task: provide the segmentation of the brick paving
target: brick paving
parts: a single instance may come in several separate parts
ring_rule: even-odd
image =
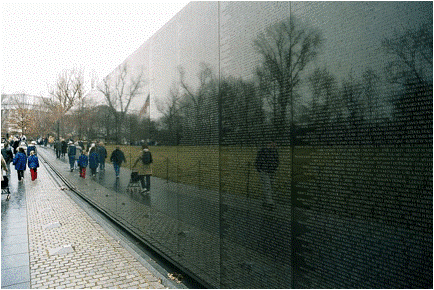
[[[31,289],[64,288],[114,288],[118,289],[133,288],[147,288],[158,289],[165,288],[161,281],[128,252],[120,243],[111,236],[67,195],[54,181],[42,165],[38,171],[38,179],[32,182],[30,178],[26,178],[25,182],[27,209],[31,284]]]

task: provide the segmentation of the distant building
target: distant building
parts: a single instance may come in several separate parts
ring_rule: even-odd
[[[42,108],[43,97],[39,96],[24,94],[1,94],[1,132],[2,136],[6,136],[6,134],[12,135],[16,135],[27,134],[26,130],[28,129],[28,122],[35,117],[41,112]]]

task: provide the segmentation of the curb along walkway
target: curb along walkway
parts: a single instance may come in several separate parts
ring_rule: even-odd
[[[26,170],[24,182],[27,207],[27,222],[30,262],[30,288],[136,288],[165,288],[159,279],[146,268],[129,252],[123,247],[69,197],[55,182],[42,161],[41,166],[38,170],[38,177],[37,181],[31,181],[29,172]],[[15,169],[11,174],[16,174]]]

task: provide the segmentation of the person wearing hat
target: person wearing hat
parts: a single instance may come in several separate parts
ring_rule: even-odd
[[[27,148],[27,156],[30,156],[30,152],[33,151],[34,151],[34,153],[35,155],[37,151],[36,150],[36,141],[32,141],[30,145]]]
[[[76,150],[77,152],[76,147],[72,141],[69,141],[68,144],[68,154],[70,167],[70,171],[73,172],[74,168],[75,160]]]
[[[31,150],[28,160],[28,166],[30,169],[32,182],[33,181],[37,179],[37,168],[39,167],[39,163],[38,158],[33,150],[32,152]]]

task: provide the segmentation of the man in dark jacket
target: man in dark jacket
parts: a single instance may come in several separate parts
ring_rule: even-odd
[[[69,141],[68,148],[68,154],[70,167],[70,171],[73,172],[74,168],[74,166],[76,158],[75,159],[76,151],[76,147],[72,141]]]
[[[110,160],[113,164],[116,176],[116,178],[119,178],[120,170],[120,169],[122,162],[126,161],[125,157],[123,153],[120,149],[118,145],[114,151],[113,151],[111,155]]]
[[[261,182],[263,188],[264,198],[265,199],[264,206],[270,207],[274,207],[273,194],[273,190],[275,179],[275,173],[278,167],[279,163],[279,158],[278,153],[275,142],[268,142],[266,147],[260,149],[257,154],[255,165],[256,168],[259,173]]]
[[[61,154],[62,158],[65,158],[65,156],[67,152],[68,145],[65,140],[62,140],[61,143]]]
[[[99,161],[100,169],[101,171],[105,170],[105,160],[107,156],[107,151],[105,147],[104,146],[103,142],[100,142],[97,147],[96,149],[99,157],[100,158]]]

